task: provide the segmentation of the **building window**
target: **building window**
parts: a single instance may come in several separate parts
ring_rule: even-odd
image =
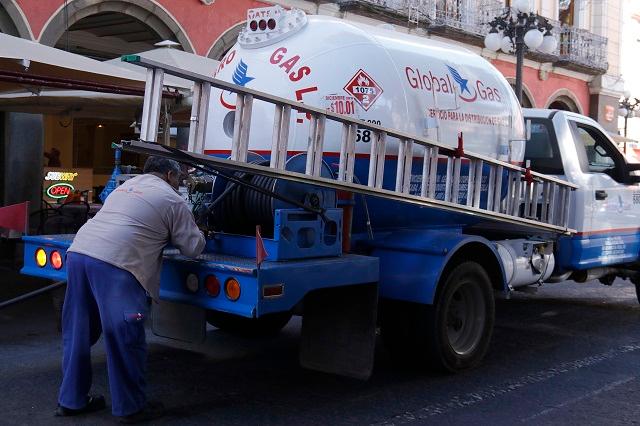
[[[574,26],[574,9],[576,0],[558,0],[558,4],[559,16],[558,18],[561,23],[568,26]]]

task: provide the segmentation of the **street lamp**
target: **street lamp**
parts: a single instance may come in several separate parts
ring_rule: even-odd
[[[624,133],[625,139],[627,136],[627,119],[635,117],[635,110],[640,108],[640,100],[637,98],[631,98],[631,95],[629,91],[625,91],[623,95],[623,99],[619,101],[619,108],[618,112],[620,116],[624,117]]]
[[[552,54],[557,46],[557,41],[551,32],[553,26],[544,18],[532,12],[530,8],[529,0],[512,0],[512,7],[506,9],[504,13],[496,17],[489,23],[491,29],[485,38],[485,47],[494,52],[500,49],[505,53],[516,53],[517,60],[516,67],[516,78],[515,93],[519,103],[522,104],[522,78],[525,47],[547,54]]]

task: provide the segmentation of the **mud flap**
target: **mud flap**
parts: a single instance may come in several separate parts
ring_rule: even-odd
[[[160,300],[158,303],[152,302],[152,332],[158,336],[192,343],[200,343],[204,341],[206,333],[206,322],[205,309],[199,307],[186,304],[169,302]]]
[[[319,290],[305,296],[300,353],[300,362],[303,367],[314,370],[366,380],[370,377],[373,369],[376,334],[376,327],[378,292],[378,284],[365,284],[352,286]]]

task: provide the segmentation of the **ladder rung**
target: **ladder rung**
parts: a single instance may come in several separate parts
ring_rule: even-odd
[[[541,213],[540,218],[542,222],[549,223],[547,215],[549,202],[549,195],[550,183],[547,181],[545,181],[542,186]]]
[[[397,192],[408,193],[410,189],[411,171],[413,155],[413,140],[409,139],[403,139],[399,141],[398,148],[398,154],[396,176],[396,185],[395,187]]]
[[[500,212],[501,210],[502,190],[502,186],[504,170],[504,166],[497,166],[495,173],[494,195],[493,210],[495,212]]]
[[[243,95],[239,94],[237,95],[234,128],[232,147],[231,159],[235,161],[246,162],[248,150],[248,146],[250,130],[253,99],[253,96],[248,94]]]
[[[164,71],[158,68],[154,69],[148,68],[147,73],[145,87],[145,91],[141,124],[141,130],[140,139],[144,141],[153,142],[157,142],[157,136],[161,109]]]
[[[476,160],[470,160],[469,163],[467,178],[467,184],[466,205],[471,206],[473,202],[473,193],[475,186],[475,164]]]
[[[524,204],[523,217],[528,217],[530,213],[531,205],[532,192],[533,188],[533,184],[529,182],[525,182],[523,186],[524,196]]]
[[[514,198],[515,182],[514,172],[510,170],[507,173],[507,191],[506,196],[504,202],[504,209],[501,209],[501,213],[502,212],[509,215],[512,210],[513,198]]]
[[[430,175],[429,171],[430,163],[431,147],[423,147],[424,152],[423,155],[423,160],[421,180],[420,194],[422,197],[426,197],[428,192],[429,177]]]
[[[306,174],[318,177],[321,176],[321,170],[323,151],[323,147],[325,126],[326,116],[322,115],[317,115],[313,114],[310,121],[306,168]]]
[[[495,188],[496,170],[496,166],[490,164],[489,171],[487,190],[487,203],[486,207],[488,211],[494,211],[494,198]]]
[[[459,203],[460,183],[461,164],[462,159],[458,157],[453,159],[453,179],[451,193],[451,202],[458,204]]]
[[[484,163],[482,160],[476,160],[475,179],[475,183],[473,193],[473,201],[472,206],[479,208],[480,206],[480,200],[482,189],[482,182]]]
[[[312,114],[309,121],[309,132],[307,140],[307,154],[306,161],[305,174],[313,175],[313,165],[315,161],[315,135],[317,130],[317,126],[318,118],[316,114]]]
[[[279,155],[280,151],[280,146],[282,143],[282,129],[283,123],[284,107],[279,104],[275,104],[274,113],[274,121],[272,137],[272,141],[270,161],[270,168],[282,169],[283,168],[282,164],[283,162]],[[286,151],[286,145],[285,148]]]
[[[562,212],[562,218],[559,224],[560,225],[566,227],[568,226],[568,221],[569,217],[568,213],[570,206],[570,192],[568,187],[562,187],[563,201],[561,205],[563,209]]]
[[[211,85],[207,82],[202,82],[201,92],[199,98],[199,104],[197,112],[196,128],[194,144],[196,151],[194,152],[204,153],[209,106],[210,95],[211,91]]]
[[[541,194],[540,195],[541,186],[540,182],[535,181],[534,184],[533,194],[531,206],[530,217],[533,219],[537,219],[538,211],[539,201]]]
[[[386,149],[386,133],[375,131],[373,134],[373,140],[371,145],[368,180],[368,186],[374,188],[382,188],[384,173],[384,168]]]
[[[200,98],[202,91],[202,83],[198,82],[195,82],[193,87],[192,106],[190,120],[189,134],[188,141],[188,151],[192,152],[196,152],[196,140],[198,128],[199,107],[201,99]]]
[[[556,204],[556,196],[557,191],[555,183],[551,182],[550,185],[549,195],[548,212],[547,223],[551,224],[555,224]]]
[[[444,189],[444,201],[448,201],[447,202],[451,200],[451,183],[453,170],[452,163],[452,159],[451,157],[447,157],[446,172],[445,176]]]
[[[292,109],[290,105],[285,105],[283,109],[282,120],[279,142],[278,147],[278,168],[284,170],[285,168],[288,151],[288,144]]]
[[[514,216],[520,216],[520,207],[522,196],[522,187],[523,187],[522,183],[521,174],[520,172],[513,173],[516,175],[513,195],[514,195],[513,203],[512,207],[512,211],[508,213]]]
[[[429,171],[429,182],[428,197],[435,198],[436,189],[437,185],[437,173],[439,153],[439,147],[431,147],[431,155]]]
[[[357,125],[344,123],[342,131],[342,138],[340,155],[339,166],[338,180],[345,181],[349,183],[353,182],[355,159],[355,142],[357,134]]]

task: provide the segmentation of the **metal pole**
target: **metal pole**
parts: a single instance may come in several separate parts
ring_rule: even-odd
[[[624,133],[625,139],[627,136],[627,127],[628,113],[627,113],[624,118]]]
[[[522,106],[522,82],[523,78],[524,46],[523,29],[525,28],[520,24],[518,23],[515,28],[516,36],[516,40],[515,42],[517,62],[516,63],[516,74],[515,93],[519,104]]]
[[[0,309],[7,307],[14,304],[34,297],[39,295],[53,290],[63,286],[66,284],[66,281],[60,281],[40,289],[34,291],[0,303]]]

